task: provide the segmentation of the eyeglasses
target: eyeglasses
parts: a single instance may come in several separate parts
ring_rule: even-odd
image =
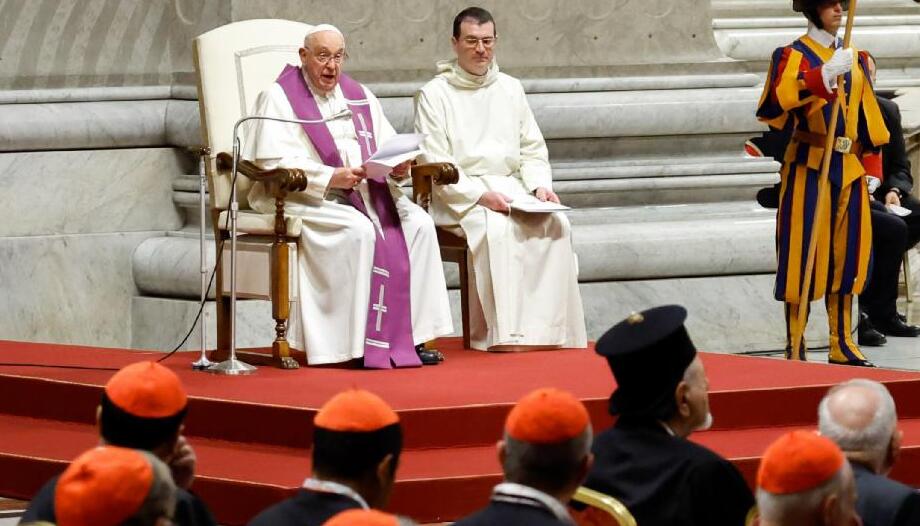
[[[318,54],[311,52],[315,60],[324,65],[328,64],[331,61],[336,64],[340,64],[345,61],[348,57],[347,53],[343,51],[333,54],[326,52],[321,52]]]
[[[494,36],[479,38],[471,36],[467,36],[461,40],[466,47],[471,48],[477,48],[480,42],[484,48],[489,49],[493,48],[498,38]]]

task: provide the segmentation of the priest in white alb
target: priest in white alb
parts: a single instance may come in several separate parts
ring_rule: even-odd
[[[534,213],[515,210],[511,205],[529,200],[558,203],[560,198],[554,193],[546,144],[531,112],[520,81],[500,72],[493,56],[496,43],[495,23],[490,13],[480,8],[467,8],[454,18],[452,43],[457,59],[438,63],[438,75],[419,90],[416,99],[415,131],[426,134],[422,158],[426,162],[451,162],[460,169],[460,182],[433,190],[431,209],[436,224],[466,237],[472,257],[471,302],[471,344],[474,349],[503,351],[558,347],[583,348],[587,345],[583,308],[577,280],[577,259],[572,246],[570,222],[562,212]]]
[[[365,87],[341,72],[346,56],[344,35],[333,26],[325,24],[311,28],[300,51],[301,67],[287,66],[269,88],[259,96],[253,114],[286,119],[328,120],[318,124],[296,124],[258,120],[248,129],[242,155],[266,169],[279,167],[303,169],[309,182],[305,191],[288,193],[285,213],[303,217],[298,263],[298,306],[292,316],[289,338],[294,348],[305,350],[310,365],[344,362],[363,357],[365,368],[407,367],[438,363],[441,354],[424,349],[424,342],[453,332],[444,276],[435,229],[430,216],[402,193],[397,183],[408,176],[409,163],[398,165],[383,181],[368,177],[363,164],[379,147],[396,134],[375,96]],[[258,182],[249,193],[249,206],[262,213],[274,213],[274,197]]]

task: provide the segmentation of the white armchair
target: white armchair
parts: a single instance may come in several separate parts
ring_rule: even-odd
[[[219,258],[216,280],[217,346],[214,359],[225,360],[230,349],[229,244],[220,243],[230,238],[228,212],[231,195],[231,153],[233,146],[233,126],[238,119],[249,114],[259,93],[269,87],[286,64],[299,64],[297,51],[308,29],[308,24],[283,20],[259,19],[233,23],[212,30],[197,37],[193,44],[195,66],[198,73],[198,88],[203,148],[202,153],[206,158],[211,216],[218,248],[222,246],[226,255]],[[297,249],[302,223],[300,217],[284,215],[284,200],[287,193],[304,189],[307,181],[302,171],[290,169],[262,170],[252,163],[244,161],[239,164],[239,174],[236,183],[239,212],[237,226],[237,297],[271,299],[276,335],[272,348],[271,363],[282,368],[296,368],[300,365],[292,356],[286,334],[291,302],[297,295]],[[276,201],[276,214],[261,214],[249,209],[247,197],[253,181],[269,182]],[[254,354],[247,357],[247,361],[265,362],[265,355]]]

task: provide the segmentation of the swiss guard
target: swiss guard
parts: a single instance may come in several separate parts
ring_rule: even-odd
[[[829,323],[829,363],[873,367],[854,342],[851,336],[853,295],[863,291],[871,262],[872,233],[870,221],[868,185],[882,174],[879,147],[888,142],[889,136],[869,77],[866,54],[852,48],[845,48],[837,33],[849,1],[825,0],[793,0],[793,10],[804,14],[808,21],[808,32],[788,45],[774,50],[756,116],[773,129],[783,129],[790,121],[794,131],[784,155],[776,230],[777,270],[774,298],[784,302],[787,333],[786,353],[788,359],[805,360],[804,332],[810,301],[825,299]],[[824,215],[815,218],[819,197],[819,182],[827,133],[834,133],[828,178],[830,191],[825,194]],[[813,228],[817,228],[814,265],[806,304],[799,304]],[[841,105],[835,130],[827,130],[834,104]],[[845,98],[837,98],[837,77],[843,74]],[[799,309],[806,309],[803,325],[799,325]],[[794,336],[800,338],[798,349],[793,343]]]

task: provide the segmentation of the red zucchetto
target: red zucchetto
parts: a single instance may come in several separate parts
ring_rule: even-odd
[[[370,510],[352,509],[339,513],[324,523],[324,526],[400,526],[396,516],[375,510]]]
[[[66,469],[57,482],[54,503],[57,526],[116,526],[135,514],[141,507],[149,493],[154,479],[153,467],[145,456],[137,450],[108,446],[93,449],[82,454]]]
[[[506,420],[505,431],[511,437],[519,441],[535,444],[558,444],[572,439],[582,434],[589,423],[589,415],[584,405],[568,392],[552,388],[543,388],[534,391],[522,398],[510,412]]]
[[[114,405],[128,414],[142,418],[164,418],[176,415],[186,407],[187,395],[177,375],[169,369],[155,362],[146,361],[129,365],[123,368],[110,378],[105,387],[105,394]]]
[[[359,389],[351,389],[336,395],[324,404],[314,419],[314,425],[319,428],[339,432],[371,432],[379,430],[399,422],[399,417],[386,402],[376,395],[368,391]]]
[[[757,486],[770,493],[779,495],[797,493],[816,488],[831,479],[844,465],[845,457],[839,447],[832,441],[814,432],[799,430],[785,434],[771,444],[765,452],[759,467],[757,477]]]

